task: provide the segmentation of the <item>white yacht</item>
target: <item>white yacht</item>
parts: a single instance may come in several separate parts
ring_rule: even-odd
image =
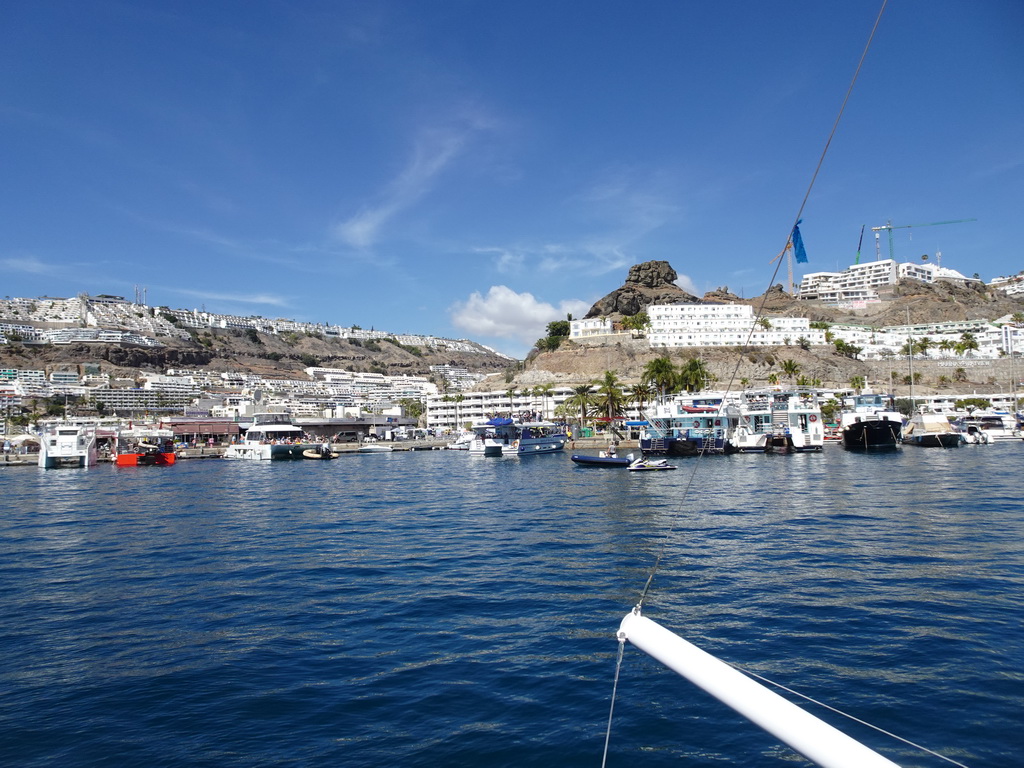
[[[646,424],[641,431],[639,446],[645,456],[687,456],[731,453],[738,450],[732,443],[732,435],[738,419],[738,410],[733,404],[724,405],[731,396],[724,392],[702,392],[676,395],[669,399],[652,405],[644,414]],[[761,451],[765,449],[765,437],[761,436]]]
[[[987,410],[983,411],[975,411],[971,414],[959,417],[953,423],[954,427],[961,433],[964,442],[984,444],[998,441],[1019,439],[1022,435],[1014,415],[1008,412]]]
[[[518,421],[505,417],[496,417],[484,422],[478,422],[473,425],[474,438],[467,449],[470,454],[489,456],[521,456],[560,451],[564,449],[567,437],[564,426],[545,421]]]
[[[96,465],[98,457],[96,429],[95,425],[59,422],[43,424],[38,462],[39,466],[44,468],[67,467],[87,467]]]
[[[738,422],[732,430],[731,440],[737,451],[805,452],[822,450],[824,443],[824,426],[819,401],[815,390],[804,387],[797,387],[792,389],[775,389],[746,390],[741,395],[738,411]]]
[[[241,441],[230,446],[225,451],[224,458],[254,460],[302,459],[304,450],[315,448],[316,444],[309,442],[303,442],[303,429],[293,424],[288,413],[261,413],[253,415],[253,420]]]

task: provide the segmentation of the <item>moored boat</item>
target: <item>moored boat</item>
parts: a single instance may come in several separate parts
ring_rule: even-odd
[[[304,458],[304,451],[315,447],[312,443],[303,442],[303,429],[293,424],[288,413],[262,413],[253,415],[253,421],[246,431],[242,440],[228,447],[223,458],[251,460],[267,460],[300,459]]]
[[[879,394],[863,394],[850,398],[845,398],[840,424],[843,446],[850,450],[877,451],[890,451],[898,449],[902,440],[903,428],[902,414],[894,410],[891,397]]]
[[[43,424],[38,461],[38,467],[48,468],[67,467],[87,467],[95,465],[98,459],[96,425],[61,422]]]
[[[723,454],[735,452],[735,448],[731,440],[732,429],[735,425],[735,415],[724,413],[725,392],[680,394],[667,401],[654,404],[645,414],[646,423],[641,430],[639,446],[645,456],[695,456],[699,454]]]
[[[953,426],[963,437],[965,442],[983,444],[1006,440],[1013,440],[1021,437],[1022,433],[1018,426],[1016,418],[1007,412],[985,410],[987,411],[976,411],[968,415],[961,416],[953,422]]]
[[[474,438],[469,447],[469,453],[486,456],[522,456],[562,451],[568,439],[563,425],[545,421],[519,421],[505,417],[494,417],[485,422],[479,422],[473,425]]]
[[[159,427],[141,426],[130,426],[125,429],[118,430],[116,435],[115,464],[119,466],[167,466],[175,463],[174,434],[173,430]]]
[[[817,394],[812,388],[798,387],[789,390],[776,388],[743,391],[739,406],[739,415],[731,437],[732,444],[740,451],[808,452],[821,450],[825,440],[824,425]]]
[[[923,406],[913,416],[903,432],[903,444],[924,447],[942,447],[947,448],[960,446],[961,435],[954,429],[949,421],[943,414],[934,412]]]
[[[602,451],[598,456],[579,454],[573,454],[570,459],[578,465],[582,466],[597,467],[628,467],[634,460],[634,455],[631,453],[624,457],[609,455]]]

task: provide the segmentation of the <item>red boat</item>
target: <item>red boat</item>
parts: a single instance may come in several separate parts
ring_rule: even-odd
[[[174,464],[176,459],[174,448],[174,430],[150,427],[130,427],[118,432],[115,462],[117,466],[164,466]]]

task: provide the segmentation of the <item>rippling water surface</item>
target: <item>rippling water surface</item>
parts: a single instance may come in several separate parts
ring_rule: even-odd
[[[1024,606],[1024,514],[1020,498],[1024,445],[1019,442],[951,450],[906,448],[895,455],[859,455],[831,445],[819,455],[710,457],[664,474],[575,467],[566,455],[490,460],[444,451],[347,456],[332,462],[184,461],[169,468],[3,469],[0,478],[6,509],[0,519],[0,764],[16,766],[363,766],[600,765],[615,669],[615,632],[662,555],[644,613],[721,657],[975,767],[1018,765],[1024,752]],[[801,763],[790,751],[629,645],[618,686],[608,765],[771,766]],[[905,766],[939,766],[942,762],[811,706],[813,711]]]

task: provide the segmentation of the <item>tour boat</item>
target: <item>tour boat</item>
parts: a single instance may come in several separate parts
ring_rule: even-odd
[[[97,464],[98,454],[95,425],[58,422],[43,425],[38,462],[39,467],[47,468],[68,467],[87,467]]]
[[[253,415],[253,422],[246,431],[243,439],[227,448],[223,458],[251,460],[267,460],[300,459],[304,458],[304,452],[316,446],[303,440],[303,429],[293,424],[288,413],[262,413]]]
[[[175,463],[174,440],[174,433],[172,429],[158,427],[131,426],[118,431],[116,437],[115,462],[116,466],[167,466]]]
[[[825,440],[825,429],[817,393],[809,387],[797,387],[790,389],[771,388],[745,391],[741,393],[738,409],[738,414],[730,436],[730,441],[735,450],[742,452],[760,451],[789,452],[812,452],[822,450]],[[731,414],[732,408],[726,407],[726,415]]]
[[[644,413],[646,423],[641,430],[639,445],[645,456],[694,456],[700,454],[723,454],[735,452],[735,447],[731,441],[732,429],[736,424],[734,411],[726,415],[723,405],[726,395],[718,392],[692,394],[681,394],[662,402],[656,403]],[[762,451],[766,439],[761,436]]]
[[[473,425],[475,436],[468,450],[470,454],[489,456],[521,456],[562,451],[568,439],[564,427],[548,421],[519,421],[504,417],[494,417],[485,422],[479,422]]]

